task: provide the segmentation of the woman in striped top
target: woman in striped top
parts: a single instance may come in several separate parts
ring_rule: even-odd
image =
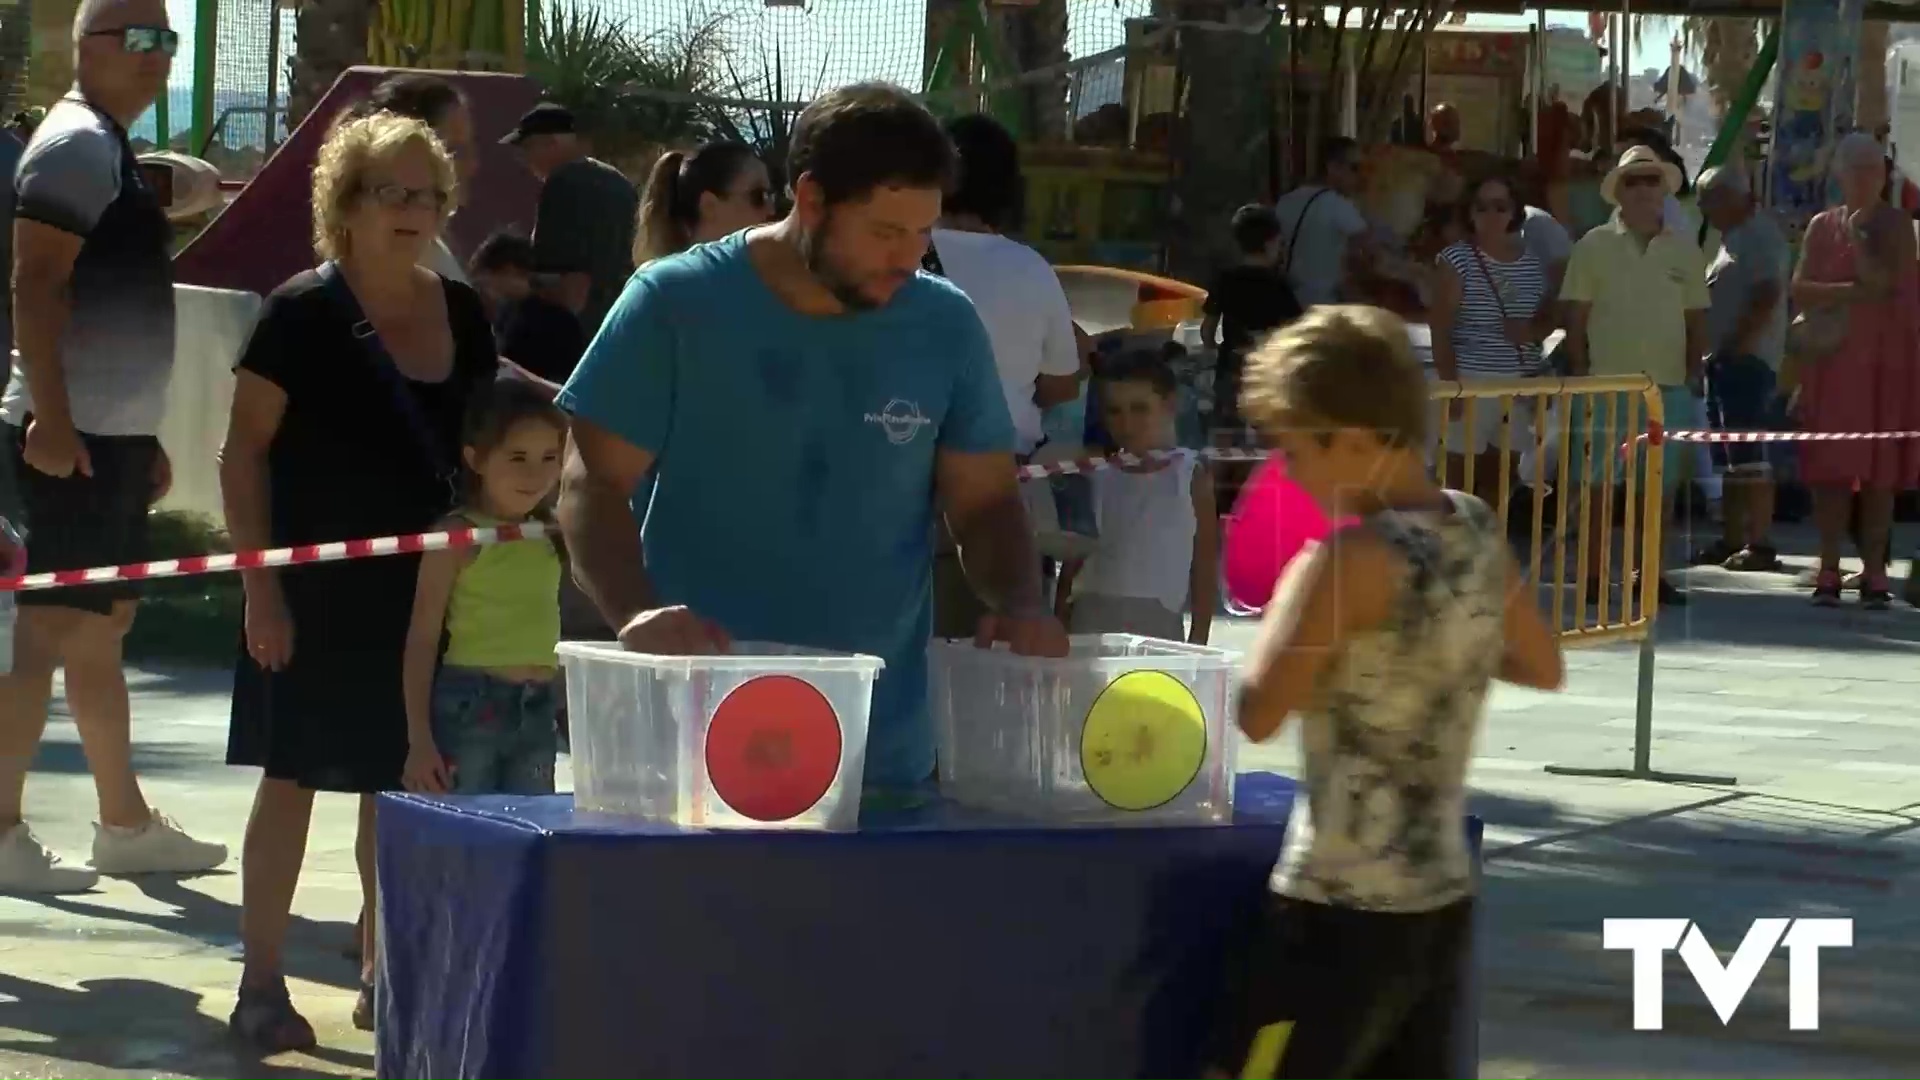
[[[1458,211],[1467,236],[1442,250],[1436,260],[1430,316],[1435,377],[1443,380],[1532,377],[1543,369],[1541,342],[1552,327],[1547,271],[1525,245],[1521,230],[1526,210],[1512,181],[1492,176],[1469,185]],[[1462,401],[1450,405],[1444,445],[1449,457],[1449,487],[1464,487],[1465,456],[1476,455],[1474,487],[1484,500],[1493,504],[1499,492],[1499,452],[1504,411],[1498,401],[1486,398],[1472,410],[1472,423],[1465,422],[1468,409]],[[1511,404],[1515,433],[1510,445],[1516,455],[1531,442],[1532,400],[1516,400]]]

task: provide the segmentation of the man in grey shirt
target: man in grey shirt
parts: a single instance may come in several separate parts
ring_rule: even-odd
[[[1712,352],[1707,369],[1709,413],[1714,427],[1721,430],[1772,430],[1785,419],[1778,402],[1777,376],[1785,351],[1788,323],[1787,285],[1791,274],[1791,250],[1779,226],[1757,206],[1745,172],[1737,168],[1719,168],[1706,170],[1697,181],[1698,205],[1710,224],[1722,234],[1722,247],[1706,271],[1710,298],[1706,327]],[[1779,567],[1778,554],[1768,538],[1775,500],[1771,472],[1762,445],[1732,444],[1726,447],[1729,468],[1724,489],[1722,539],[1700,557],[1736,570],[1770,570]]]
[[[173,362],[174,324],[169,222],[138,168],[125,131],[164,88],[179,38],[169,26],[165,0],[82,0],[74,24],[76,87],[49,110],[23,154],[15,175],[13,275],[16,355],[0,409],[27,519],[29,574],[148,561],[147,512],[170,483],[170,468],[157,439]],[[197,872],[225,861],[225,847],[195,841],[147,804],[131,766],[129,696],[122,668],[122,640],[134,617],[138,591],[129,581],[19,593],[11,672],[0,695],[0,892],[64,892],[90,889],[99,873]],[[90,870],[59,865],[21,821],[23,784],[45,722],[55,668],[65,669],[68,704],[85,746],[100,803]]]
[[[547,101],[532,108],[501,141],[517,149],[530,171],[543,181],[532,235],[537,271],[559,276],[560,295],[554,298],[577,312],[590,339],[634,271],[632,251],[640,196],[632,182],[615,168],[589,156],[570,109]]]

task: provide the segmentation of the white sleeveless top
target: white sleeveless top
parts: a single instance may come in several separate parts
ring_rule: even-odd
[[[1366,525],[1399,552],[1407,563],[1404,589],[1387,624],[1347,641],[1330,663],[1316,697],[1302,709],[1303,782],[1292,808],[1285,847],[1271,878],[1271,890],[1285,896],[1342,907],[1389,912],[1434,911],[1473,893],[1473,875],[1465,838],[1466,777],[1489,686],[1505,653],[1504,620],[1508,547],[1503,530],[1486,504],[1470,495],[1448,491],[1453,513],[1388,511],[1368,518]]]
[[[1191,563],[1196,524],[1192,502],[1193,458],[1183,452],[1162,466],[1143,472],[1120,467],[1105,468],[1090,474],[1098,537],[1096,549],[1085,561],[1074,583],[1074,593],[1157,601],[1172,612],[1184,612],[1189,597]]]

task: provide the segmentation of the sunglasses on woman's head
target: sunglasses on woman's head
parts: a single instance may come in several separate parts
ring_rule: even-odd
[[[169,57],[176,55],[179,43],[179,34],[171,29],[162,27],[135,25],[117,28],[89,31],[85,36],[118,37],[121,41],[123,51],[133,54],[161,53]]]

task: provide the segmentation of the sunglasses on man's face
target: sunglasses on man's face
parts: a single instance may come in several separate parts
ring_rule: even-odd
[[[1628,187],[1647,187],[1658,186],[1661,182],[1661,176],[1654,174],[1646,173],[1624,175],[1620,181],[1621,186]]]
[[[133,54],[144,54],[159,53],[172,58],[177,52],[180,38],[176,31],[163,27],[133,25],[119,28],[91,31],[85,36],[94,37],[118,37],[121,41],[123,51]]]

